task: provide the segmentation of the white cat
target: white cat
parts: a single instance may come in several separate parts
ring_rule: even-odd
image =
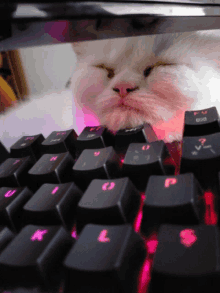
[[[220,114],[220,97],[219,93],[220,79],[220,30],[145,36],[88,42],[74,43],[73,47],[78,57],[77,68],[72,78],[72,88],[79,107],[92,110],[100,120],[100,124],[105,125],[111,130],[116,131],[122,128],[135,126],[147,122],[153,126],[155,132],[159,138],[169,142],[176,140],[181,140],[184,120],[184,111],[197,109],[198,110],[213,106],[216,106]]]
[[[8,148],[23,135],[44,133],[45,137],[55,130],[74,128],[74,121],[76,121],[78,134],[82,131],[85,125],[91,126],[101,124],[107,126],[110,130],[115,131],[127,127],[132,127],[147,122],[151,124],[158,138],[168,142],[182,139],[184,116],[184,110],[198,110],[214,106],[220,111],[219,93],[220,79],[220,30],[207,31],[154,35],[126,38],[102,40],[74,43],[73,47],[77,57],[76,69],[72,77],[71,90],[67,93],[53,93],[20,105],[10,110],[0,118],[0,140]]]

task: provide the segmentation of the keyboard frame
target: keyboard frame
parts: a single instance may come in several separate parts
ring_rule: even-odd
[[[177,32],[187,32],[201,30],[211,30],[220,28],[220,0],[200,0],[195,2],[190,0],[148,1],[138,1],[131,0],[120,2],[112,0],[111,2],[105,1],[76,1],[72,2],[44,1],[22,1],[22,4],[14,1],[4,1],[0,5],[0,21],[2,25],[0,27],[0,51],[6,51],[20,48],[54,44],[117,38],[156,34],[172,33]]]

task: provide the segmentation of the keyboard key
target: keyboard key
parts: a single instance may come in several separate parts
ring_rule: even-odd
[[[206,292],[213,292],[217,293],[219,290],[219,233],[218,227],[201,225],[195,226],[164,225],[159,229],[158,240],[158,244],[155,256],[154,257],[152,271],[151,287],[150,292],[175,292],[177,291],[181,293]]]
[[[5,225],[9,227],[12,231],[18,232],[22,227],[21,215],[24,204],[30,199],[33,194],[27,187],[11,188],[7,187],[3,187],[1,188],[0,189],[0,223]]]
[[[0,164],[4,162],[5,160],[9,158],[9,156],[10,156],[8,151],[2,143],[0,141]]]
[[[137,214],[139,208],[140,202],[140,194],[132,183],[128,178],[119,178],[121,179],[107,180],[101,180],[97,179],[92,181],[81,199],[78,204],[77,209],[76,223],[77,229],[78,234],[85,225],[90,223],[97,224],[115,225],[120,224],[129,223],[133,223],[134,219]]]
[[[133,231],[132,226],[128,225],[109,226],[103,225],[96,225],[88,224],[83,230],[79,238],[66,257],[63,264],[66,269],[66,282],[64,292],[107,292],[124,293],[137,292],[137,285],[138,273],[146,255],[143,239],[138,234]]]
[[[82,195],[81,190],[72,182],[68,183],[60,184],[43,184],[31,198],[23,207],[23,220],[26,225],[30,224],[41,225],[62,225],[66,228],[70,229],[73,223],[75,211],[78,203]]]
[[[13,232],[7,227],[1,225],[0,228],[0,253],[5,249],[10,242],[14,239],[15,235],[15,233]]]
[[[28,179],[27,171],[33,166],[33,163],[30,157],[26,157],[24,158],[9,158],[4,162],[0,165],[0,186],[2,187],[6,186],[7,187],[21,187],[27,185]]]
[[[189,224],[193,225],[195,224],[204,223],[205,203],[203,199],[203,191],[192,173],[174,176],[151,176],[148,183],[145,193],[146,197],[144,201],[143,212],[143,216],[141,226],[141,231],[146,235],[150,235],[152,232],[157,231],[160,225],[165,223],[174,224]]]
[[[212,134],[218,132],[220,132],[220,128],[218,120],[219,120],[219,115],[217,111],[216,107],[212,107],[210,108],[209,108],[197,111],[186,111],[185,113],[184,130],[183,135],[184,137],[189,136],[202,136]]]
[[[84,128],[84,129],[78,137],[76,143],[79,154],[85,149],[91,149],[104,148],[109,146],[112,144],[113,146],[113,142],[114,136],[105,127],[101,126],[95,126],[89,127],[89,126]]]
[[[0,255],[0,261],[1,283],[12,286],[26,286],[30,287],[38,285],[43,287],[45,286],[52,285],[54,281],[56,285],[59,280],[61,263],[73,243],[73,239],[64,229],[57,226],[39,226],[29,225],[24,227],[21,231],[9,244]]]
[[[110,147],[98,149],[87,149],[83,151],[77,160],[73,167],[74,177],[73,181],[76,181],[78,186],[84,191],[88,186],[93,179],[112,179],[116,178],[120,175],[121,169],[121,163],[120,159],[111,146]]]
[[[210,189],[215,189],[218,184],[218,171],[220,171],[220,150],[219,146],[220,142],[220,133],[213,134],[200,137],[187,137],[183,138],[182,155],[180,169],[180,173],[185,173],[190,172],[194,173],[195,177],[196,177],[200,184],[205,190]]]
[[[69,129],[71,130],[61,131],[54,131],[42,142],[41,147],[42,154],[54,154],[68,152],[75,158],[75,154],[76,150],[75,146],[77,137],[77,135],[74,129]]]
[[[148,180],[151,175],[174,175],[175,169],[175,164],[171,157],[167,148],[163,141],[158,141],[146,144],[142,143],[131,143],[126,153],[125,158],[123,163],[122,172],[123,176],[128,176],[134,184],[140,191],[144,191],[146,187]]]
[[[195,125],[188,123],[186,116],[182,150],[182,141],[167,143],[158,140],[151,126],[146,124],[112,133],[103,126],[86,127],[79,137],[75,136],[73,130],[55,131],[46,139],[47,143],[42,146],[42,136],[25,136],[11,147],[11,158],[4,145],[0,144],[0,225],[0,293],[83,293],[88,292],[125,293],[193,293],[197,292],[204,293],[218,293],[219,255],[219,220],[220,168],[219,152],[220,139],[218,126],[220,122],[216,111],[211,113],[208,108],[192,114]],[[177,227],[180,244],[188,251],[183,251],[176,247],[177,238],[173,241],[175,233],[173,229],[166,239],[166,245],[160,235],[163,225]],[[203,233],[198,233],[197,228],[204,227],[217,229],[217,233],[205,233],[204,242],[198,244],[198,240]],[[196,254],[192,249],[202,245],[202,249]],[[154,254],[158,252],[157,243],[160,253],[154,259]],[[34,227],[30,232],[24,233],[30,227]],[[30,167],[25,166],[27,157]],[[159,181],[153,182],[155,176]],[[28,196],[24,191],[29,189]],[[159,232],[159,245],[157,238]],[[178,271],[179,266],[183,271]]]
[[[34,191],[36,191],[39,187],[45,183],[65,183],[71,181],[72,177],[72,167],[74,163],[74,161],[71,155],[67,152],[66,153],[54,154],[46,154],[41,157],[33,167],[29,170],[28,174],[31,181],[31,185]]]
[[[18,158],[30,156],[33,161],[34,162],[35,162],[40,158],[41,154],[41,144],[44,140],[45,139],[43,135],[41,134],[33,136],[24,136],[21,138],[14,144],[10,147],[10,156],[14,158]]]
[[[155,141],[159,140],[158,139],[151,125],[149,124],[143,124],[145,125],[141,125],[134,128],[129,128],[121,130],[118,131],[115,136],[115,144],[114,148],[119,155],[124,156],[128,148],[130,143],[149,143]]]

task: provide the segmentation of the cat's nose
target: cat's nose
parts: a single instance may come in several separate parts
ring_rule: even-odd
[[[115,92],[119,93],[119,94],[122,98],[126,97],[129,93],[137,89],[139,87],[135,86],[137,87],[132,86],[130,83],[126,83],[126,82],[124,83],[120,83],[116,85],[113,89]]]

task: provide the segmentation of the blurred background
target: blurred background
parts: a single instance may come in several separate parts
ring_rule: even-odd
[[[5,97],[2,101],[0,109],[1,113],[5,112],[14,104],[6,101],[15,100],[21,101],[23,100],[36,98],[50,92],[63,90],[68,88],[70,79],[75,68],[76,58],[75,54],[70,43],[59,44],[25,48],[0,53],[0,69],[1,77],[0,82],[1,88],[5,91],[0,93],[0,95]]]

